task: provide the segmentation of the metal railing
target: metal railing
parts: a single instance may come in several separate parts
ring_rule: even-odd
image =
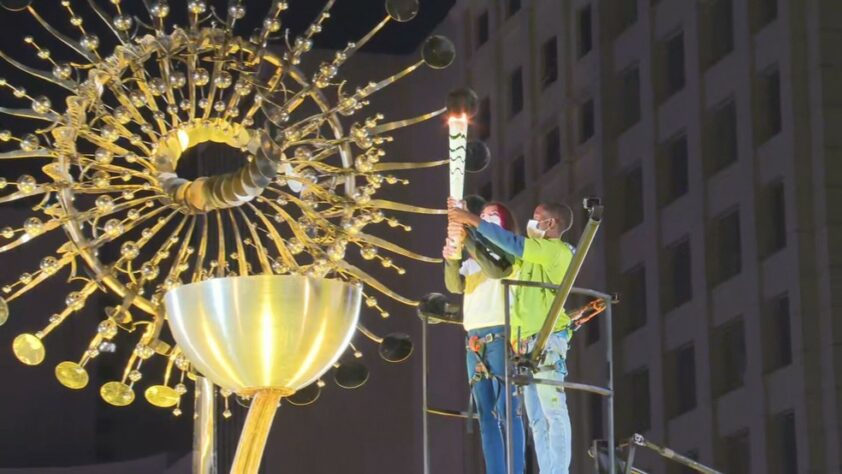
[[[605,397],[608,414],[608,440],[613,446],[614,436],[613,344],[611,331],[612,323],[612,307],[616,300],[614,296],[593,290],[573,287],[569,293],[601,299],[605,302],[605,314],[607,330],[606,345],[607,378],[605,387],[581,383],[534,378],[530,370],[522,370],[515,374],[514,360],[510,344],[505,344],[507,355],[504,376],[506,399],[506,445],[507,473],[513,474],[512,457],[513,448],[510,434],[512,423],[512,398],[513,386],[524,386],[534,384],[552,385],[569,390],[593,393]],[[429,317],[425,315],[422,319],[422,417],[424,474],[430,474],[429,425],[429,414],[453,417],[466,418],[468,413],[429,408],[428,397],[428,333]],[[510,302],[508,296],[510,286],[526,286],[557,290],[559,286],[516,280],[503,280],[505,291],[505,341],[510,340]],[[617,473],[614,467],[616,461],[612,449],[609,455],[610,459],[609,470],[611,474]],[[473,413],[472,418],[478,418]]]

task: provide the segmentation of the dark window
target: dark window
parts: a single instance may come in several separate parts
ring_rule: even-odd
[[[477,17],[477,49],[483,45],[488,41],[489,37],[489,15],[488,11],[485,11]]]
[[[648,369],[643,368],[629,374],[629,379],[631,396],[630,398],[631,428],[634,433],[642,433],[650,429],[651,424],[650,419],[650,405],[649,374]]]
[[[623,206],[622,227],[623,231],[629,230],[642,222],[644,217],[643,210],[643,178],[641,165],[639,164],[627,171],[622,176],[622,186]]]
[[[627,334],[645,325],[647,318],[646,287],[646,274],[644,265],[640,264],[629,270],[623,274],[622,292],[621,296],[623,300],[621,305],[618,307],[625,323],[624,325]]]
[[[734,209],[715,219],[711,224],[708,242],[708,275],[711,286],[715,286],[741,273],[741,237],[739,209]]]
[[[578,43],[577,47],[578,55],[581,58],[592,50],[592,23],[591,6],[587,5],[579,10],[578,15]]]
[[[703,47],[706,51],[706,57],[705,66],[711,66],[734,50],[734,29],[732,0],[708,0],[702,4],[702,18],[704,25],[701,30],[705,38],[703,42]]]
[[[757,144],[763,143],[777,135],[781,130],[782,125],[781,108],[780,74],[778,69],[774,69],[760,76],[755,91],[757,95],[756,106],[756,112]]]
[[[689,237],[671,245],[665,249],[665,259],[661,283],[662,306],[666,312],[692,300],[691,266],[691,251]]]
[[[786,247],[787,238],[784,183],[780,181],[776,181],[760,189],[758,216],[758,234],[760,257],[767,257]]]
[[[663,144],[659,154],[657,166],[658,178],[658,201],[661,206],[665,206],[671,203],[688,192],[688,152],[686,135],[682,134]]]
[[[483,185],[480,189],[479,194],[487,201],[493,200],[493,184],[489,181]]]
[[[590,345],[595,343],[599,341],[600,337],[600,325],[599,318],[591,321],[585,325],[585,337],[586,345]]]
[[[709,115],[708,131],[709,131],[707,155],[705,159],[706,174],[710,176],[737,161],[737,132],[736,109],[733,97],[721,105],[715,108]]]
[[[666,40],[664,47],[664,98],[668,97],[681,90],[685,85],[684,37],[683,32],[679,32]]]
[[[542,49],[541,77],[540,80],[542,89],[544,89],[556,81],[558,77],[558,65],[557,42],[556,37],[552,37],[543,44]]]
[[[721,461],[722,471],[731,474],[747,474],[751,472],[750,459],[750,441],[748,428],[725,437],[720,440],[721,444]]]
[[[595,128],[594,105],[592,99],[589,99],[581,105],[579,111],[580,143],[584,143],[594,136]]]
[[[560,130],[558,126],[551,129],[544,137],[544,156],[545,170],[550,170],[552,167],[561,162],[561,143]]]
[[[591,429],[591,439],[601,439],[603,436],[603,397],[591,394],[588,397],[590,425]]]
[[[770,425],[770,445],[767,451],[769,455],[769,460],[770,474],[797,474],[798,470],[797,440],[796,436],[795,414],[791,411],[773,415]]]
[[[637,6],[637,0],[615,0],[618,15],[617,20],[618,22],[616,34],[620,34],[635,23],[638,19]]]
[[[624,130],[632,126],[640,120],[641,107],[640,100],[640,80],[638,67],[634,66],[623,73],[621,78],[622,86],[622,129]]]
[[[510,17],[519,11],[521,7],[521,0],[507,0],[507,7],[506,9],[507,17]]]
[[[524,95],[523,94],[523,79],[522,68],[518,67],[510,76],[509,82],[510,98],[509,116],[513,117],[519,113],[523,108]]]
[[[666,392],[667,410],[670,416],[675,417],[696,408],[696,377],[694,348],[692,343],[670,352],[667,356],[667,379]]]
[[[792,341],[790,311],[790,303],[787,295],[783,295],[773,299],[765,304],[762,321],[763,335],[764,370],[768,372],[787,366],[792,363]]]
[[[754,31],[758,31],[776,19],[778,15],[778,0],[755,0],[752,2],[753,16],[752,14]]]
[[[712,363],[713,368],[712,372],[714,396],[719,396],[743,386],[746,366],[745,332],[743,318],[739,317],[722,325],[714,330],[712,347],[716,349],[711,351]]]
[[[485,97],[480,101],[476,124],[478,136],[481,140],[487,140],[491,134],[491,106],[489,97]]]
[[[526,188],[526,176],[525,159],[523,155],[519,155],[512,163],[511,168],[511,189],[510,198],[513,198]]]

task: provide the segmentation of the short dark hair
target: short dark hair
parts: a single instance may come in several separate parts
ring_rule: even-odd
[[[572,209],[565,204],[557,202],[541,202],[539,205],[543,210],[551,216],[559,221],[559,226],[563,232],[572,228],[574,217]]]
[[[487,203],[485,199],[479,195],[474,194],[470,195],[466,195],[464,199],[467,206],[467,210],[473,214],[479,215]]]

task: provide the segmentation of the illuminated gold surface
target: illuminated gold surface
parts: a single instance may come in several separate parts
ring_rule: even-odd
[[[194,405],[195,418],[194,422],[192,463],[193,467],[192,474],[217,474],[216,451],[215,447],[216,441],[216,390],[212,382],[204,377],[196,377],[196,383]]]
[[[147,388],[144,393],[145,399],[154,406],[165,408],[169,408],[175,406],[179,400],[179,395],[174,388],[164,385],[155,385]]]
[[[7,303],[4,298],[0,297],[0,325],[3,325],[8,320],[9,312],[9,308]]]
[[[45,349],[41,339],[32,334],[26,333],[17,336],[13,342],[13,351],[18,360],[27,365],[38,365],[45,359]]]
[[[183,286],[166,293],[165,300],[169,324],[174,337],[183,353],[198,371],[217,385],[242,394],[266,388],[296,390],[313,382],[337,360],[348,344],[358,321],[362,290],[357,286],[337,280],[290,275],[282,276],[261,276],[219,278]]]
[[[27,365],[37,365],[45,359],[45,337],[68,337],[59,327],[84,308],[93,292],[104,291],[121,303],[108,309],[76,361],[58,363],[54,374],[64,386],[78,390],[90,383],[84,366],[99,357],[115,357],[107,347],[123,347],[123,377],[100,387],[101,398],[118,407],[133,403],[137,387],[152,405],[180,409],[185,386],[169,382],[172,371],[182,383],[213,367],[220,379],[247,394],[279,383],[291,391],[312,382],[343,351],[358,316],[360,298],[383,317],[389,316],[373,294],[377,292],[413,307],[418,302],[392,291],[390,278],[368,273],[382,268],[403,276],[399,257],[433,263],[440,262],[376,235],[385,228],[410,232],[399,213],[437,214],[443,211],[378,198],[384,188],[409,184],[408,179],[388,173],[445,165],[449,160],[404,163],[391,161],[386,149],[393,131],[439,116],[445,109],[389,121],[369,104],[372,95],[424,66],[438,69],[452,62],[452,44],[437,36],[427,41],[421,58],[372,80],[350,85],[341,75],[346,62],[391,21],[408,21],[418,12],[411,0],[387,0],[387,15],[360,38],[323,61],[303,61],[328,18],[335,0],[327,0],[320,15],[290,44],[282,39],[289,33],[281,24],[281,2],[273,2],[255,39],[236,36],[234,26],[246,7],[245,0],[231,0],[229,9],[190,15],[188,25],[175,25],[162,8],[148,19],[127,17],[118,2],[89,2],[96,14],[83,20],[68,2],[57,2],[77,31],[72,35],[39,13],[54,3],[34,4],[19,9],[41,26],[36,36],[22,36],[11,55],[0,51],[0,63],[58,87],[56,95],[32,97],[24,88],[0,77],[3,100],[0,116],[10,116],[20,134],[0,129],[0,160],[24,160],[22,169],[42,169],[33,176],[8,177],[0,185],[0,205],[26,199],[33,212],[22,221],[0,229],[0,255],[60,228],[68,238],[50,255],[37,254],[26,273],[7,277],[0,300],[0,326],[8,320],[10,303],[56,274],[68,283],[53,314],[33,315],[31,327],[12,344],[15,356]],[[266,304],[225,300],[244,311],[225,309],[227,318],[182,321],[185,358],[164,332],[164,293],[186,283],[253,274],[297,276],[277,292],[282,298],[251,298]],[[185,150],[208,141],[231,146],[231,157],[245,163],[235,172],[184,180],[175,169]],[[161,366],[148,358],[168,357],[164,381],[140,372]],[[13,58],[21,49],[33,53],[32,61]],[[368,260],[359,267],[349,263],[346,254]],[[207,8],[206,1],[190,2],[189,10]],[[95,30],[110,30],[115,36],[94,37]],[[360,288],[348,289],[351,283],[368,286],[365,296]],[[51,54],[46,45],[65,48]],[[325,275],[338,280],[323,284]]]
[[[270,390],[260,390],[254,396],[246,419],[232,466],[231,473],[257,473],[259,468],[268,435],[270,431],[275,413],[282,397],[290,395],[288,391]]]
[[[101,397],[109,404],[120,407],[129,405],[134,401],[135,395],[132,389],[127,385],[121,382],[113,381],[105,384],[101,387],[100,392]]]
[[[70,361],[63,361],[56,366],[55,371],[56,377],[63,386],[72,389],[81,389],[87,386],[89,381],[89,377],[86,370],[76,362]]]

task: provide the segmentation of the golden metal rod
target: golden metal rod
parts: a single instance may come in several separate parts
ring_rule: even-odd
[[[194,422],[192,474],[216,474],[217,470],[215,443],[216,426],[215,411],[215,395],[213,382],[204,377],[197,377],[195,384],[195,407],[196,417]]]
[[[288,391],[268,389],[257,391],[252,400],[250,408],[245,422],[231,470],[231,474],[257,474],[261,462],[266,443],[279,402],[284,395],[289,395]]]

